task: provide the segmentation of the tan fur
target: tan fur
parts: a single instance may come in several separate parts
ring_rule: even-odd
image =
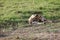
[[[32,16],[28,19],[29,24],[31,24],[35,22],[33,21],[38,22],[43,22],[45,24],[49,22],[51,21],[49,21],[41,15],[35,14],[34,15],[30,15]]]
[[[28,20],[29,24],[33,24],[32,23],[36,15],[31,15],[31,16]]]

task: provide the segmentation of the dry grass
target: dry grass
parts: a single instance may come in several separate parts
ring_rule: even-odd
[[[9,36],[4,37],[0,37],[0,40],[60,40],[60,24],[59,26],[60,23],[53,23],[51,26],[50,24],[48,25],[49,24],[44,25],[44,24],[36,26],[24,27],[19,28],[11,33],[10,32]]]

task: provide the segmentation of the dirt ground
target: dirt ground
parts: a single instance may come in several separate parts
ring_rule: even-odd
[[[52,24],[47,25],[41,24],[43,25],[37,25],[26,27],[22,27],[15,30],[11,32],[5,34],[9,34],[7,36],[1,37],[0,36],[0,40],[60,40],[60,23],[54,23]]]

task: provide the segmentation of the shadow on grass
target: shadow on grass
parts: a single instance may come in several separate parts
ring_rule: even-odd
[[[0,33],[0,38],[3,37],[7,37],[9,35],[1,34]]]

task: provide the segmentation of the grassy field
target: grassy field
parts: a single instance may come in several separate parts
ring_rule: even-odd
[[[60,0],[0,0],[0,21],[4,20],[8,20],[19,21],[23,21],[28,19],[29,17],[29,15],[30,17],[32,13],[28,13],[28,11],[40,11],[44,14],[42,15],[49,19],[55,19],[60,18]]]
[[[1,38],[1,37],[0,38],[0,40],[21,40],[19,39],[24,40],[60,40],[60,21],[59,23],[60,19],[57,23],[53,23],[44,25],[44,24],[37,26],[28,26],[27,19],[35,12],[42,12],[42,14],[45,18],[53,20],[53,21],[60,18],[60,0],[0,0],[0,30],[1,28],[3,32],[2,32],[1,31],[0,36],[1,36],[2,33],[4,34],[2,35],[7,34],[8,36],[7,38],[7,35],[4,39],[4,37]],[[15,30],[13,30],[9,29],[11,30],[8,29],[10,28],[19,28]],[[7,29],[3,29],[3,28],[7,28]],[[13,32],[10,32],[11,31]]]
[[[27,19],[35,12],[42,12],[42,15],[48,19],[55,20],[55,19],[59,19],[60,17],[60,0],[0,0],[0,23],[0,27],[2,27],[1,25],[5,25],[3,27],[5,26],[8,27],[9,25],[8,24],[14,25],[12,24],[14,23],[20,23],[19,26],[27,24]],[[16,25],[18,24],[14,24]]]

